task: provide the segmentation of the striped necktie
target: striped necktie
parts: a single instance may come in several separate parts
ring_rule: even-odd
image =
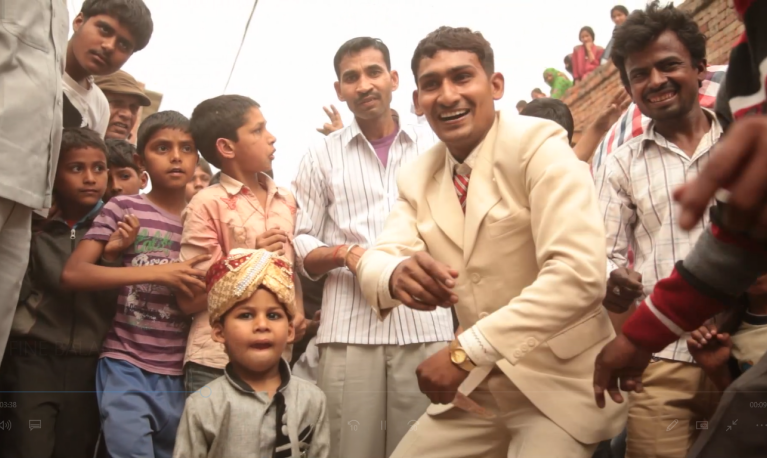
[[[468,191],[469,182],[470,174],[462,175],[455,172],[453,181],[462,211],[465,213],[466,203]]]

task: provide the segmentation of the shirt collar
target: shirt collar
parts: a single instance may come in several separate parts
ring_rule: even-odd
[[[351,142],[359,136],[364,136],[355,117],[350,125],[344,128],[340,132],[341,139],[344,147],[348,146]],[[414,142],[417,136],[414,126],[408,125],[400,125],[398,135],[401,134],[405,136],[409,141]],[[396,141],[397,137],[393,140]]]
[[[75,228],[85,222],[96,218],[104,205],[103,201],[99,200],[90,211],[75,224],[73,228]],[[62,215],[58,214],[53,217],[50,221],[54,221],[61,222],[68,224],[61,216]]]
[[[233,367],[232,363],[230,361],[225,368],[225,375],[230,383],[237,389],[245,393],[256,394],[255,390],[242,379],[237,374]],[[281,380],[281,382],[276,392],[284,392],[288,385],[292,376],[290,368],[287,362],[282,358],[280,358],[279,365],[279,369]]]
[[[220,176],[219,184],[224,188],[228,195],[233,196],[241,193],[246,186],[242,183],[228,175],[222,172]],[[258,176],[259,182],[265,185],[268,194],[275,194],[284,197],[283,193],[270,176],[262,172]]]
[[[714,112],[706,108],[701,107],[702,110],[711,121],[710,129],[705,136],[710,136],[708,143],[713,145],[721,135],[723,131],[723,129]],[[651,121],[642,136],[642,143],[649,141],[654,142],[663,147],[668,147],[669,141],[655,130],[655,121]]]
[[[479,152],[483,146],[486,136],[471,152],[462,163],[458,162],[449,150],[446,150],[447,161],[448,161],[447,165],[453,173],[456,173],[460,175],[469,175],[473,169],[479,156]],[[498,114],[496,113],[494,125],[498,122]],[[493,131],[491,126],[491,130],[487,132]]]

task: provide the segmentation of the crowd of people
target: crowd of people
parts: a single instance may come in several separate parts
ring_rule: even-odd
[[[534,100],[547,97],[558,99],[565,97],[567,90],[580,82],[590,73],[602,65],[611,61],[610,57],[613,45],[612,37],[605,49],[595,44],[596,35],[590,26],[583,26],[579,32],[579,40],[581,44],[574,47],[572,52],[564,57],[564,68],[571,75],[572,79],[562,72],[554,68],[547,68],[543,74],[543,80],[551,88],[549,97],[540,88],[536,88],[531,91],[531,98]],[[624,5],[616,5],[611,9],[610,16],[617,29],[624,22],[630,13]],[[528,102],[521,99],[516,106],[520,114]]]
[[[138,82],[119,68],[152,40],[153,20],[143,0],[85,0],[67,42],[69,20],[65,2],[6,0],[0,11],[0,249],[0,356],[0,457],[78,457],[443,457],[703,458],[764,456],[765,440],[751,424],[759,424],[767,372],[767,258],[764,244],[767,216],[767,101],[764,94],[767,0],[734,0],[734,8],[746,27],[726,67],[706,65],[706,37],[688,12],[653,2],[633,13],[618,5],[610,12],[617,26],[606,50],[594,45],[594,31],[585,26],[570,61],[576,82],[609,56],[624,86],[572,148],[574,117],[558,96],[572,83],[554,67],[544,72],[552,97],[537,89],[519,116],[494,109],[504,94],[505,78],[495,67],[492,47],[479,31],[443,26],[423,37],[413,52],[414,112],[428,122],[406,126],[390,105],[400,79],[382,39],[353,37],[339,47],[333,60],[337,96],[355,116],[346,127],[334,106],[326,110],[330,122],[317,129],[324,137],[309,145],[289,190],[272,180],[276,140],[256,100],[240,95],[223,95],[199,102],[189,118],[175,111],[158,111],[139,122],[139,109],[152,103]],[[316,314],[311,307],[321,279],[321,306]]]

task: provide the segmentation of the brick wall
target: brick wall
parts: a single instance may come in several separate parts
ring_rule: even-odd
[[[728,0],[688,0],[677,6],[691,13],[708,39],[707,48],[707,58],[710,65],[727,64],[729,57],[729,51],[743,31],[743,26],[737,19],[735,11],[728,6]],[[597,69],[572,88],[563,99],[571,109],[575,122],[574,143],[580,138],[580,133],[609,102],[618,90],[623,90],[618,71],[610,62]]]

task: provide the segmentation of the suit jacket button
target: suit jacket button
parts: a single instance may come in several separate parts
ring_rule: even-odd
[[[530,347],[535,347],[536,345],[536,340],[533,338],[529,338],[526,340],[526,344]]]
[[[525,353],[529,351],[530,349],[527,344],[522,344],[520,348],[521,348],[521,351]]]
[[[479,283],[481,279],[481,277],[479,274],[475,273],[471,275],[471,279],[473,283]]]
[[[515,350],[513,354],[514,357],[517,358],[521,358],[523,355],[521,351],[517,350]]]

